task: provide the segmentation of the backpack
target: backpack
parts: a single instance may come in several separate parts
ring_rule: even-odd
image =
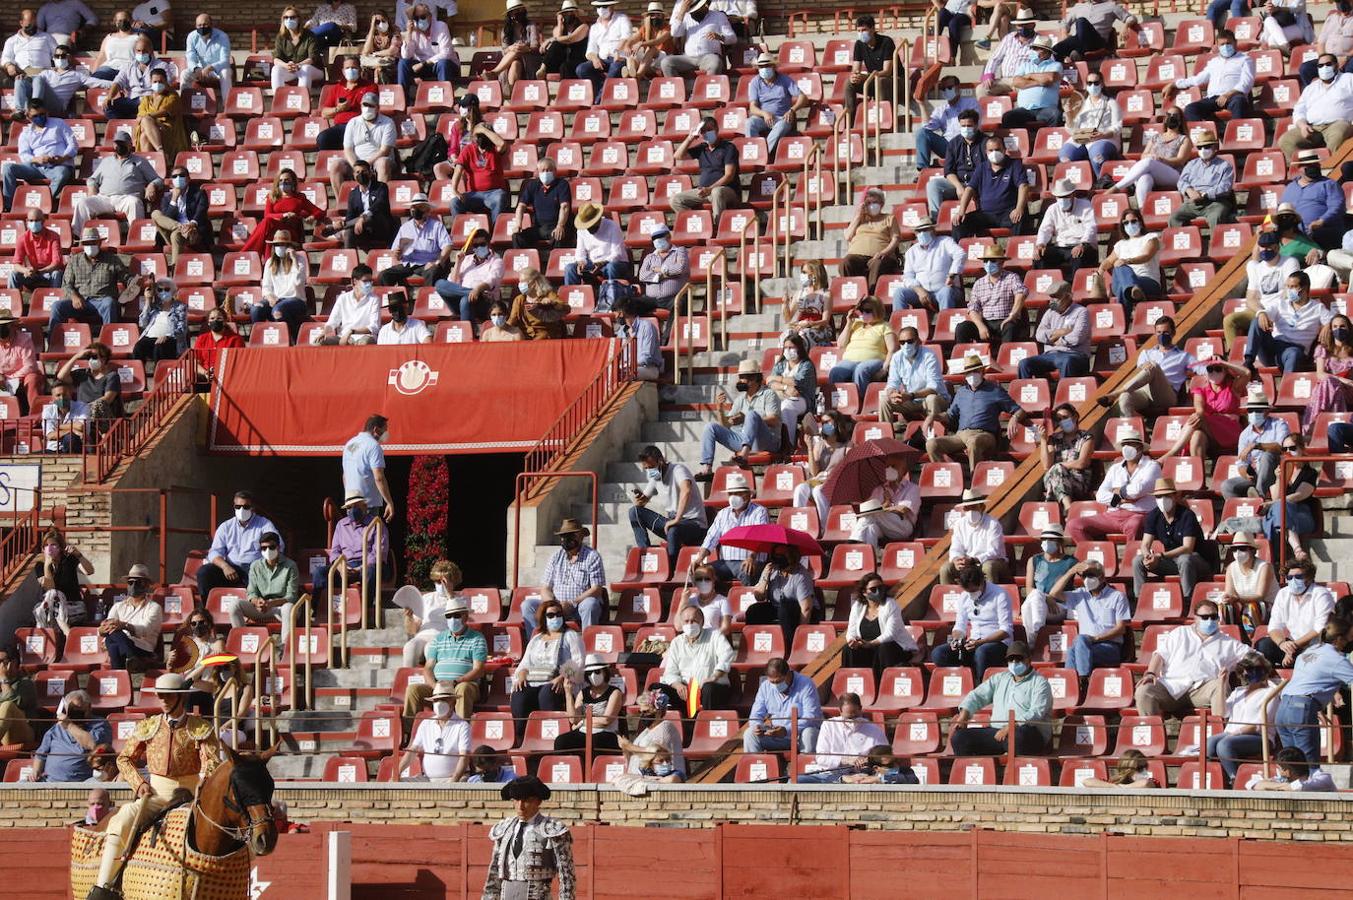
[[[433,179],[433,169],[435,165],[448,160],[448,145],[444,137],[439,133],[433,132],[415,146],[405,162],[405,167],[408,174],[414,176],[421,176],[429,180]]]
[[[595,311],[601,313],[612,312],[616,301],[621,298],[627,298],[634,295],[634,290],[628,283],[609,279],[603,281],[598,288],[595,303]]]

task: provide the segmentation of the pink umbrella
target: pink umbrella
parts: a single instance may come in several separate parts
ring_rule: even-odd
[[[790,547],[805,555],[823,555],[824,551],[817,541],[807,533],[775,524],[738,526],[729,530],[719,539],[721,544],[765,554],[777,547]]]
[[[864,442],[850,449],[843,460],[835,467],[823,487],[823,493],[831,505],[853,504],[862,502],[885,480],[886,458],[895,455],[906,457],[908,467],[919,454],[915,447],[893,438],[879,438]]]

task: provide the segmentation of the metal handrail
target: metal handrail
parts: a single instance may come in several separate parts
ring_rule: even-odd
[[[790,178],[781,178],[771,196],[772,248],[776,255],[776,277],[788,278],[790,270],[790,247],[793,235],[792,220],[792,195]],[[783,256],[775,249],[780,242],[783,237]],[[779,226],[782,209],[785,223],[783,230]]]
[[[314,688],[312,676],[312,654],[310,650],[313,635],[312,622],[312,596],[307,592],[292,606],[288,631],[290,638],[287,656],[290,678],[289,691],[290,705],[292,709],[299,709],[296,697],[296,664],[297,642],[296,621],[298,613],[303,610],[305,614],[305,659],[304,668],[306,679],[306,709],[314,709]]]
[[[216,693],[213,700],[213,731],[219,734],[221,729],[221,706],[228,693],[232,703],[232,714],[238,716],[239,712],[238,706],[239,688],[238,680],[233,674],[227,681]],[[238,749],[239,728],[231,728],[231,749]]]
[[[265,668],[262,663],[265,658],[271,663],[276,645],[276,637],[270,634],[255,653],[254,666],[254,702],[256,709],[254,720],[255,739],[254,744],[256,749],[262,748],[262,720],[261,709],[258,708],[266,686]],[[269,702],[271,707],[271,695],[269,691]],[[275,709],[272,713],[275,718]]]
[[[692,287],[689,281],[678,290],[678,294],[674,297],[671,338],[673,351],[673,383],[680,386],[683,382],[682,377],[683,341],[690,345],[693,340],[689,334],[689,328],[682,329],[682,309],[686,309],[687,326],[693,317],[691,310]]]
[[[331,614],[337,601],[338,611],[340,656],[344,667],[348,667],[349,659],[347,636],[346,607],[348,583],[348,568],[345,554],[339,556],[329,567],[327,575],[327,588],[328,606]],[[333,619],[332,613],[328,618],[332,623]],[[365,566],[363,565],[363,577],[365,573]],[[363,609],[363,618],[365,618],[365,609]],[[365,631],[365,621],[362,627]]]
[[[715,349],[715,336],[710,305],[716,303],[722,338],[722,346],[716,349],[728,350],[729,340],[727,330],[727,314],[724,302],[724,292],[727,288],[729,279],[729,267],[726,253],[721,252],[706,270],[706,301],[707,327],[711,349]],[[715,265],[719,272],[718,282],[720,286],[716,292],[713,287]],[[746,308],[747,298],[744,285],[743,292],[744,311]]]
[[[363,630],[368,629],[368,610],[374,592],[374,611],[375,627],[379,629],[383,628],[383,610],[381,602],[380,591],[383,580],[383,566],[385,553],[380,552],[382,536],[388,541],[387,527],[383,518],[375,515],[363,531],[361,545],[362,558],[361,573],[362,625]],[[365,561],[368,555],[368,545],[375,557],[374,576],[374,591],[368,581]],[[346,654],[343,662],[347,665]]]

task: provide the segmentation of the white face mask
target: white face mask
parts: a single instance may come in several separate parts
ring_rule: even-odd
[[[798,283],[803,287],[807,287],[810,283],[810,278],[808,273],[801,271],[797,273]]]
[[[1121,452],[1123,459],[1127,461],[1132,461],[1138,458],[1140,451],[1135,445],[1123,445]]]
[[[1102,579],[1093,576],[1091,577],[1085,577],[1083,580],[1084,586],[1086,590],[1092,593],[1097,593],[1102,585]]]
[[[235,509],[235,518],[239,524],[246,524],[253,518],[253,509]]]
[[[799,352],[796,348],[791,346],[784,349],[783,351],[785,360],[789,362],[797,362],[799,359]]]
[[[741,510],[747,504],[747,498],[740,494],[734,494],[729,496],[729,507],[735,511]]]
[[[1064,211],[1070,211],[1074,204],[1074,198],[1070,197],[1065,197],[1058,200],[1060,208]]]
[[[600,687],[606,684],[607,678],[605,671],[595,671],[588,673],[589,682],[596,687]]]
[[[976,525],[980,523],[984,514],[982,510],[978,509],[973,510],[968,510],[966,513],[967,520],[969,524]]]
[[[696,579],[695,586],[699,594],[703,596],[707,596],[713,593],[714,587],[714,581],[707,579]]]
[[[518,293],[529,296],[530,288],[530,283],[525,281],[520,281],[517,285]]]
[[[1201,159],[1205,160],[1209,160],[1214,156],[1216,152],[1215,148],[1209,146],[1198,148],[1198,154]]]
[[[288,247],[279,245],[273,248],[273,256],[279,260],[285,258],[288,251]]]
[[[389,28],[389,23],[385,22],[379,22],[376,27],[378,32],[383,34],[388,32]]]
[[[1004,151],[996,150],[987,152],[987,156],[991,164],[998,165],[1004,161],[1005,156]]]
[[[437,598],[444,599],[448,597],[449,593],[445,585],[438,581],[434,586],[434,593]]]
[[[373,122],[376,120],[378,113],[378,109],[368,105],[364,105],[361,114],[363,119],[368,122]]]
[[[268,562],[275,562],[279,556],[279,550],[276,548],[267,548],[262,550],[262,557]]]
[[[164,82],[157,81],[151,83],[152,92],[158,95],[164,93],[167,88],[167,84]]]
[[[93,244],[82,245],[82,252],[87,257],[92,258],[97,256],[100,250],[99,245]]]
[[[1251,553],[1247,550],[1238,550],[1234,552],[1234,560],[1246,566],[1250,561],[1251,557]]]
[[[1061,543],[1055,540],[1043,540],[1041,544],[1043,552],[1047,554],[1053,554],[1058,553],[1061,549]]]
[[[975,390],[982,384],[983,376],[979,373],[971,373],[965,376],[965,381],[971,389]]]
[[[348,68],[344,70],[344,74],[348,81],[355,82],[359,80],[360,76],[360,69],[356,68]]]
[[[1156,506],[1161,512],[1167,514],[1173,511],[1175,506],[1175,499],[1171,497],[1161,497],[1156,499]]]
[[[683,624],[683,632],[686,637],[692,640],[697,639],[703,630],[703,626],[698,622],[693,621]]]
[[[434,714],[437,718],[442,719],[449,718],[452,710],[452,706],[450,702],[438,700],[433,703],[433,708]]]
[[[885,467],[885,476],[886,480],[891,482],[900,480],[900,473],[897,468],[891,466]]]
[[[881,204],[875,203],[871,203],[866,206],[868,214],[873,215],[879,215],[881,212]]]

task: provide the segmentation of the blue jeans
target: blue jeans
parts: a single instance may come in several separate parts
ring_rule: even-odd
[[[452,200],[450,209],[453,216],[468,213],[486,213],[489,219],[490,231],[508,203],[508,193],[504,188],[485,191],[472,191],[463,193]]]
[[[1313,533],[1316,528],[1315,518],[1308,505],[1310,501],[1295,503],[1284,501],[1286,509],[1286,533],[1301,536]],[[1265,533],[1272,547],[1278,547],[1278,542],[1285,536],[1281,526],[1279,507],[1275,502],[1266,509],[1263,522]]]
[[[137,118],[139,107],[139,100],[126,97],[121,97],[107,103],[105,107],[105,113],[108,119],[133,119]]]
[[[1105,139],[1093,141],[1087,146],[1076,144],[1064,144],[1059,153],[1059,160],[1064,161],[1089,161],[1095,180],[1100,177],[1103,164],[1107,161],[1118,158],[1120,154],[1118,146],[1112,141]]]
[[[671,529],[665,529],[667,517],[649,508],[637,506],[630,507],[629,520],[634,535],[635,547],[646,548],[651,546],[650,533],[663,539],[666,545],[670,565],[674,565],[682,547],[700,545],[707,530],[696,522],[682,519]]]
[[[850,361],[843,360],[831,368],[829,375],[829,382],[833,384],[853,381],[857,387],[862,398],[866,392],[869,385],[883,369],[884,360]]]
[[[603,280],[627,280],[633,276],[633,265],[626,259],[620,259],[600,265],[592,264],[586,268],[581,267],[579,263],[569,263],[565,268],[565,276],[564,281],[566,285],[577,285],[585,283],[597,283]]]
[[[1327,427],[1327,437],[1329,453],[1344,453],[1353,452],[1353,423],[1334,422]]]
[[[305,302],[298,298],[281,298],[274,306],[265,302],[259,303],[251,307],[251,321],[255,323],[274,321],[274,311],[279,315],[288,328],[290,342],[294,345],[297,340],[301,324],[307,315]]]
[[[116,322],[116,303],[114,297],[100,297],[90,298],[86,297],[83,309],[77,309],[72,300],[60,300],[53,305],[48,327],[49,335],[57,326],[70,321],[76,321],[88,324],[95,329]]]
[[[787,732],[782,736],[764,736],[755,733],[754,728],[748,727],[744,732],[743,743],[744,751],[748,753],[781,752],[790,750],[789,723],[774,722],[784,728]],[[799,752],[812,753],[816,746],[818,728],[816,724],[804,726],[801,719],[799,729]]]
[[[943,163],[948,141],[941,133],[923,127],[918,129],[916,133],[915,150],[918,168],[925,168],[931,165],[933,157],[938,157],[940,162]]]
[[[50,190],[54,201],[58,199],[62,189],[74,179],[75,171],[74,166],[64,165],[49,165],[39,166],[13,162],[9,162],[0,167],[3,174],[3,198],[5,211],[9,212],[18,183],[34,184],[46,180],[50,183]]]
[[[1081,634],[1066,650],[1066,664],[1083,677],[1088,677],[1093,669],[1101,667],[1111,667],[1119,665],[1122,659],[1122,648],[1120,642],[1093,642],[1088,635]]]
[[[1027,357],[1018,364],[1018,375],[1019,379],[1044,378],[1053,371],[1057,371],[1062,378],[1079,377],[1088,375],[1090,370],[1090,361],[1088,355],[1072,352],[1050,352],[1030,357]]]
[[[1261,365],[1268,366],[1280,365],[1284,373],[1289,373],[1308,366],[1310,362],[1308,348],[1274,337],[1271,332],[1261,329],[1257,315],[1249,327],[1245,357],[1246,363],[1251,363],[1257,358]]]
[[[315,26],[311,30],[321,42],[330,47],[335,46],[340,43],[344,33],[338,24],[330,22]]]
[[[104,645],[110,661],[110,668],[116,670],[125,669],[128,658],[151,658],[158,655],[142,649],[135,644],[127,633],[123,631],[116,631],[104,636]]]
[[[621,77],[626,62],[623,58],[601,59],[603,65],[602,69],[597,69],[590,60],[585,60],[576,67],[575,77],[588,80],[594,85],[594,103],[600,102],[604,84],[607,78],[616,78]]]
[[[50,287],[61,287],[64,269],[58,269],[44,273],[39,273],[29,276],[23,276],[14,271],[9,275],[7,284],[8,288],[28,289]]]
[[[1282,748],[1295,747],[1303,752],[1309,764],[1320,764],[1320,746],[1317,716],[1323,706],[1311,696],[1284,695],[1280,699],[1274,721]]]
[[[947,178],[940,176],[933,176],[927,181],[926,192],[928,212],[932,220],[938,220],[942,204],[947,200],[957,200],[959,196],[958,189]]]
[[[791,115],[787,115],[777,120],[773,126],[768,124],[761,117],[749,117],[746,124],[746,133],[748,137],[765,137],[769,156],[773,161],[778,143],[783,137],[797,133],[796,118]]]
[[[775,451],[779,449],[781,435],[777,429],[774,433],[755,410],[746,411],[741,431],[713,422],[707,424],[701,440],[702,449],[701,460],[702,465],[712,465],[714,458],[716,445],[722,445],[738,454],[745,446],[757,451]]]
[[[962,304],[962,291],[950,285],[947,285],[931,293],[941,310],[959,308]],[[892,297],[892,308],[894,312],[921,306],[919,295],[913,288],[903,288]]]
[[[1189,103],[1184,109],[1184,117],[1187,122],[1193,122],[1205,120],[1216,121],[1216,115],[1222,108],[1213,97],[1205,97],[1195,102]],[[1253,109],[1248,94],[1235,93],[1223,108],[1230,112],[1232,118],[1246,118],[1251,117]]]
[[[1130,319],[1133,306],[1131,293],[1134,288],[1139,288],[1147,299],[1163,297],[1163,289],[1156,280],[1138,275],[1129,265],[1116,265],[1112,271],[1111,290],[1114,296],[1124,308],[1126,316]]]
[[[480,315],[476,315],[475,304],[470,298],[473,289],[465,287],[458,283],[443,279],[435,281],[434,289],[444,300],[457,306],[461,321],[471,322],[482,321],[484,317],[482,313],[487,307],[487,302],[480,302]]]
[[[397,66],[397,81],[403,88],[407,99],[411,102],[416,96],[416,82],[421,79],[448,82],[455,81],[459,73],[459,64],[450,60],[443,60],[432,64],[435,78],[428,79],[426,75],[420,75],[415,72],[415,61],[410,59],[400,59]]]
[[[595,597],[590,597],[576,604],[563,603],[566,620],[578,623],[584,628],[600,624],[604,607],[601,600]],[[522,605],[523,627],[523,640],[528,642],[535,628],[536,616],[542,601],[538,598],[527,598]]]
[[[1244,0],[1210,0],[1206,10],[1207,17],[1212,20],[1216,29],[1224,28],[1228,19],[1228,11],[1230,18],[1239,18],[1244,17],[1247,7]]]
[[[15,110],[26,114],[29,101],[35,96],[39,97],[46,103],[49,114],[55,116],[60,114],[63,110],[58,110],[53,102],[55,98],[44,80],[22,75],[14,80],[14,90]]]
[[[1232,782],[1242,761],[1262,758],[1263,740],[1259,734],[1219,734],[1209,737],[1207,743],[1207,758],[1219,760],[1228,782]]]
[[[983,644],[967,655],[971,658],[971,666],[975,672],[976,682],[980,684],[988,667],[1004,665],[1007,646],[1001,642]],[[932,651],[931,660],[936,666],[953,667],[968,664],[963,661],[963,653],[955,650],[946,642],[941,644]]]

